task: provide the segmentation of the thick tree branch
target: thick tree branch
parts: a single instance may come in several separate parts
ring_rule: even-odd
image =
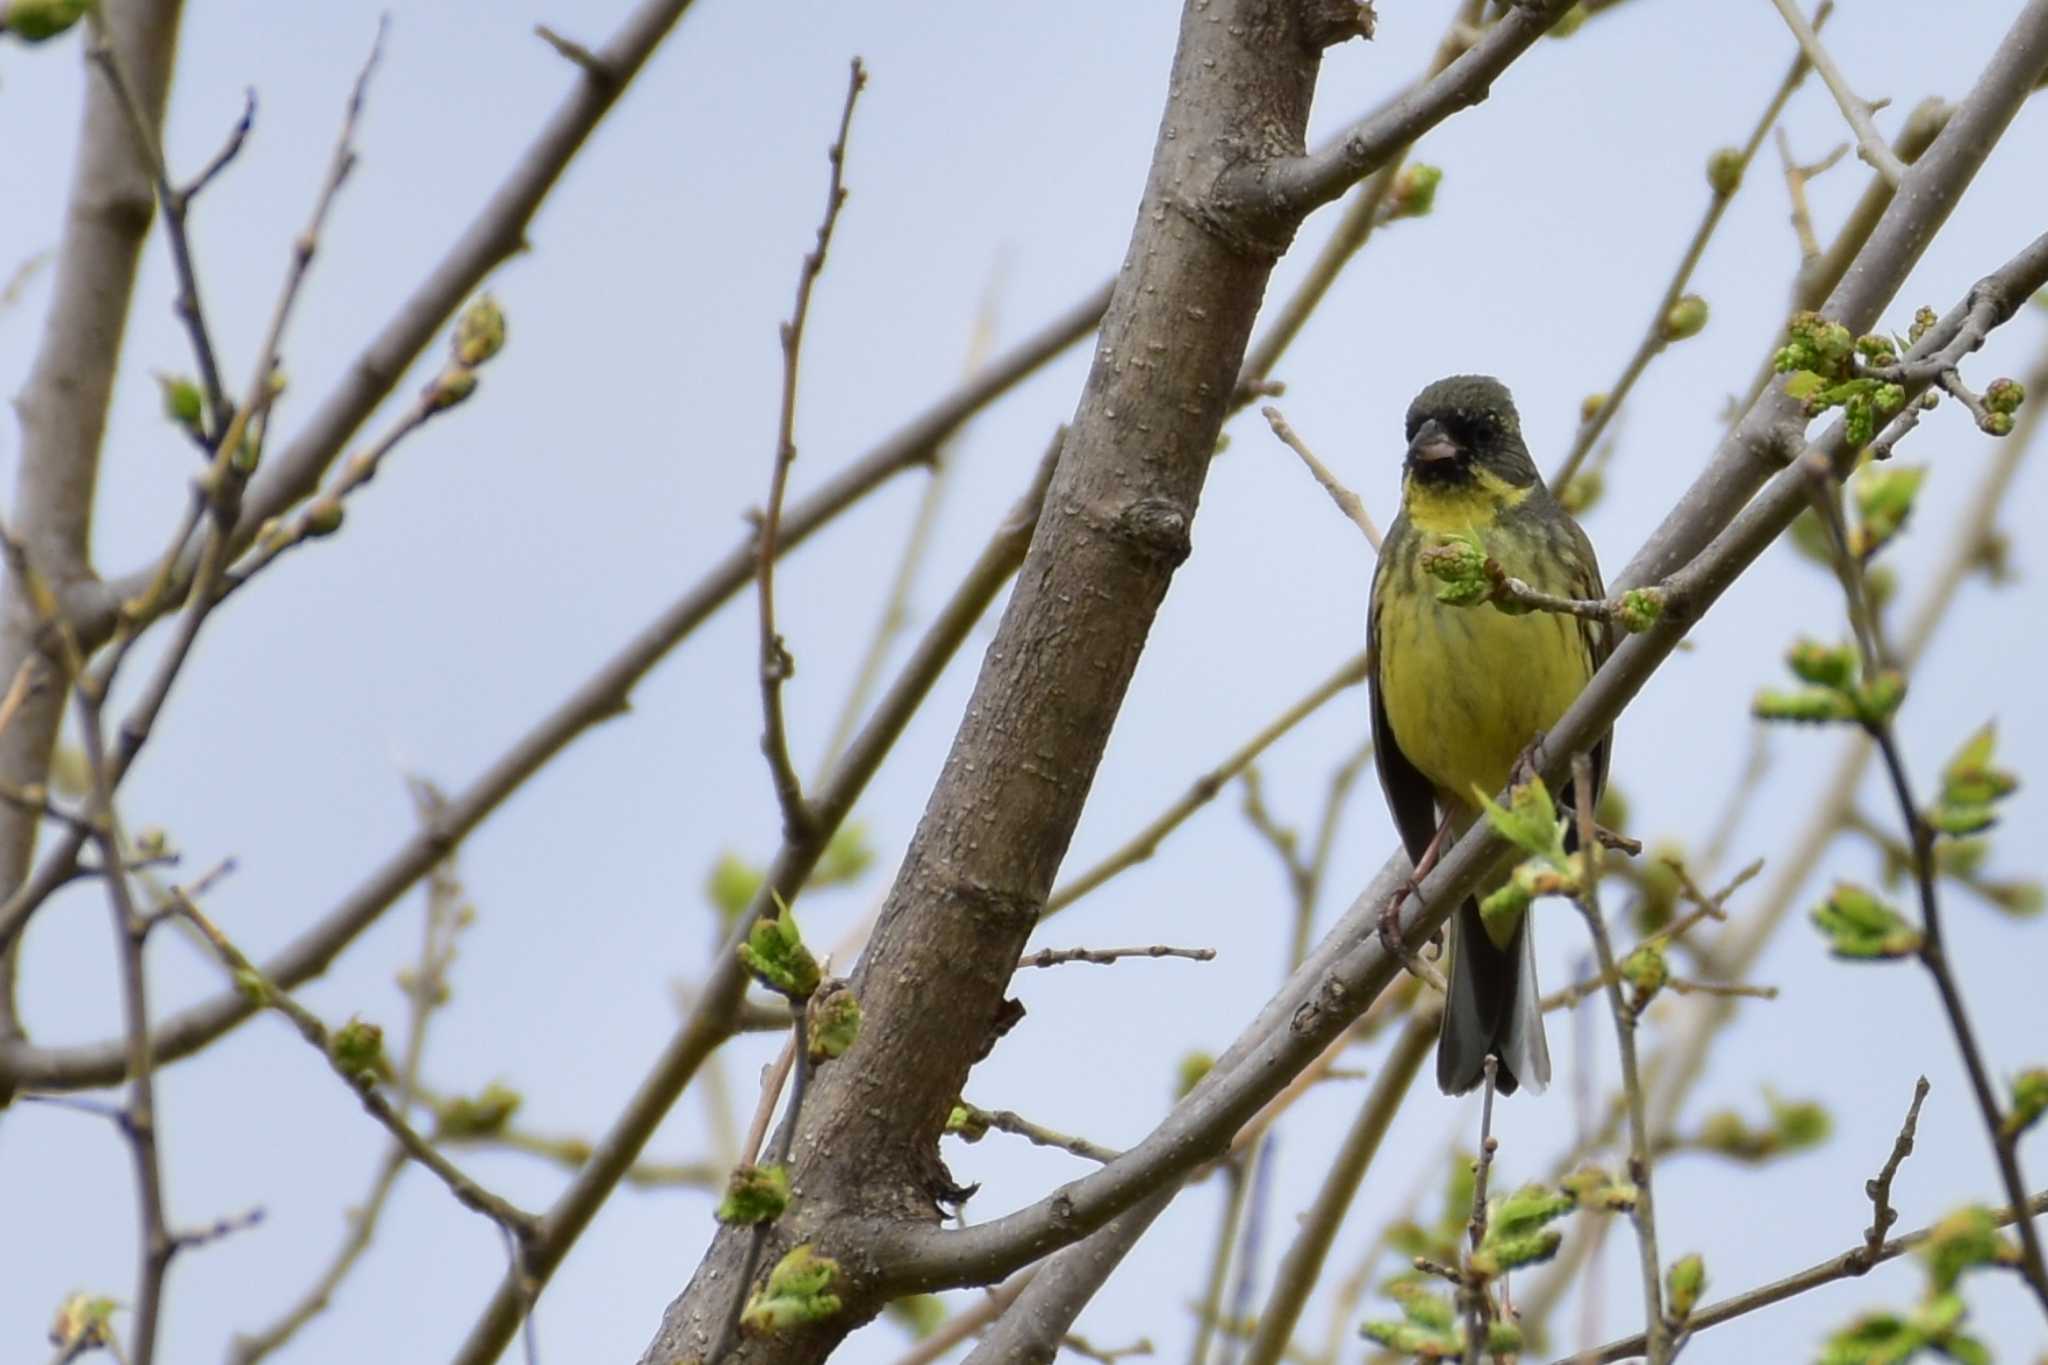
[[[94,80],[85,86],[81,134],[44,332],[15,406],[21,432],[16,478],[9,514],[32,562],[49,577],[67,616],[80,596],[91,596],[90,533],[102,439],[142,243],[152,218],[151,174],[130,130],[122,100],[109,85]],[[141,0],[106,16],[107,40],[123,65],[142,117],[153,128],[160,126],[174,57],[181,6],[177,0]],[[65,690],[43,672],[0,735],[0,779],[23,788],[43,780],[62,715]],[[14,678],[43,658],[37,615],[18,580],[10,576],[0,631],[0,677]],[[0,893],[11,894],[28,874],[37,835],[37,817],[16,808],[0,808]],[[16,945],[0,933],[0,1048],[16,1043],[23,1033],[15,1008]],[[0,1070],[0,1099],[13,1088]]]
[[[1352,128],[1330,146],[1318,152],[1281,159],[1251,159],[1231,168],[1216,182],[1211,211],[1249,243],[1277,252],[1283,249],[1301,220],[1401,153],[1409,143],[1452,114],[1484,101],[1494,80],[1543,35],[1570,6],[1562,0],[1533,0],[1511,6],[1480,40],[1441,71]]]

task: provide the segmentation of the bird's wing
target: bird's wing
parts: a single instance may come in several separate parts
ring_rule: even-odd
[[[1574,518],[1565,513],[1564,521],[1579,571],[1573,591],[1575,595],[1592,601],[1606,596],[1596,556],[1589,539]],[[1613,652],[1619,627],[1611,622],[1579,619],[1579,626],[1591,664],[1591,671],[1596,672]],[[1607,779],[1612,735],[1610,730],[1590,750],[1596,802],[1604,791]]]
[[[1398,516],[1386,535],[1374,572],[1368,618],[1368,681],[1375,766],[1385,797],[1411,861],[1419,860],[1436,832],[1434,788],[1400,749],[1388,720],[1381,691],[1380,672],[1382,657],[1380,634],[1381,590],[1390,562],[1397,562],[1405,552],[1410,538],[1405,518]]]

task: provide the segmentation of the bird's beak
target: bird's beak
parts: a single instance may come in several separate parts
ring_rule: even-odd
[[[1425,421],[1418,430],[1407,452],[1407,463],[1412,467],[1434,466],[1457,460],[1460,452],[1458,446],[1435,419]]]

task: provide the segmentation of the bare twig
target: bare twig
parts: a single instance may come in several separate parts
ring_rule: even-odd
[[[1594,780],[1590,761],[1583,753],[1573,760],[1573,785],[1577,800],[1576,816],[1584,869],[1577,903],[1587,923],[1617,1031],[1622,1080],[1628,1104],[1630,1136],[1630,1178],[1639,1193],[1632,1211],[1640,1253],[1649,1365],[1665,1365],[1671,1354],[1670,1335],[1662,1307],[1662,1272],[1658,1249],[1651,1176],[1650,1142],[1644,1115],[1644,1099],[1635,1046],[1636,1014],[1624,1000],[1598,896],[1600,849],[1593,835]]]
[[[771,487],[758,534],[756,575],[760,634],[759,677],[765,721],[762,743],[786,830],[794,837],[807,833],[814,822],[789,751],[782,702],[782,686],[795,667],[776,625],[774,603],[774,564],[788,475],[796,456],[794,428],[801,347],[814,285],[823,267],[846,192],[843,186],[844,162],[852,115],[867,76],[861,60],[853,59],[837,135],[827,154],[831,167],[824,215],[817,232],[815,248],[802,259],[792,319],[781,328],[783,377]]]
[[[1385,1135],[1434,1044],[1439,1023],[1435,1011],[1425,1010],[1410,1016],[1352,1124],[1346,1132],[1313,1203],[1300,1220],[1299,1227],[1278,1268],[1273,1289],[1258,1316],[1254,1334],[1242,1365],[1279,1365],[1301,1314],[1319,1277],[1336,1234]]]
[[[1362,651],[1340,665],[1338,669],[1221,763],[1198,778],[1181,798],[1124,844],[1095,865],[1054,890],[1042,917],[1056,913],[1123,871],[1151,857],[1165,837],[1201,807],[1214,799],[1231,779],[1246,770],[1259,754],[1331,699],[1364,681],[1366,657]]]
[[[1251,1188],[1251,1164],[1256,1158],[1256,1146],[1235,1154],[1223,1164],[1227,1187],[1209,1257],[1210,1263],[1203,1297],[1197,1309],[1198,1319],[1196,1336],[1189,1355],[1190,1365],[1205,1365],[1218,1328],[1222,1322],[1230,1269]]]
[[[1382,535],[1358,495],[1346,487],[1314,454],[1294,430],[1276,406],[1268,405],[1261,409],[1275,436],[1296,453],[1346,517],[1354,523],[1365,536],[1375,553],[1379,551]]]
[[[1480,1122],[1480,1135],[1468,1231],[1470,1253],[1476,1255],[1485,1240],[1488,1222],[1488,1189],[1491,1166],[1499,1143],[1491,1131],[1498,1065],[1498,1058],[1489,1052],[1484,1061],[1484,1078]],[[1461,1306],[1468,1317],[1463,1357],[1465,1365],[1478,1365],[1488,1334],[1488,1325],[1495,1310],[1491,1295],[1484,1283],[1475,1278],[1475,1273],[1454,1273],[1460,1288]]]
[[[894,1365],[933,1365],[955,1346],[966,1340],[1002,1314],[1030,1282],[1037,1272],[1035,1267],[1021,1271],[1002,1284],[991,1289],[972,1306],[956,1314],[896,1361]]]
[[[1804,266],[1821,258],[1822,250],[1813,223],[1807,195],[1807,185],[1838,163],[1848,150],[1848,144],[1839,144],[1818,162],[1800,163],[1794,158],[1785,129],[1781,126],[1776,129],[1776,142],[1791,207],[1790,216]]]
[[[1119,1156],[1118,1152],[1082,1138],[1066,1134],[1032,1122],[1009,1110],[984,1110],[962,1099],[958,1107],[965,1112],[968,1129],[961,1134],[971,1142],[977,1138],[968,1134],[983,1129],[992,1129],[1025,1138],[1035,1145],[1058,1149],[1100,1164],[1105,1164]]]
[[[539,1220],[476,1183],[452,1164],[409,1124],[395,1106],[379,1089],[375,1073],[353,1069],[335,1052],[333,1036],[321,1020],[265,976],[194,902],[176,891],[179,912],[198,929],[237,983],[260,997],[263,1004],[282,1013],[352,1089],[364,1107],[405,1150],[408,1155],[435,1175],[461,1204],[493,1221],[524,1248],[538,1231]]]
[[[1845,78],[1822,43],[1813,25],[1808,23],[1793,0],[1772,0],[1799,43],[1807,58],[1822,77],[1856,136],[1858,156],[1872,167],[1895,189],[1901,184],[1906,168],[1875,127],[1870,116],[1888,101],[1873,103],[1861,99],[1849,87]]]
[[[1650,363],[1672,342],[1667,320],[1684,294],[1704,252],[1755,157],[1762,140],[1808,72],[1808,63],[1803,56],[1797,57],[1771,97],[1750,134],[1732,160],[1710,162],[1708,179],[1710,194],[1707,207],[1672,276],[1653,309],[1642,339],[1617,378],[1579,425],[1568,452],[1548,482],[1562,493],[1579,471]],[[1833,0],[1822,0],[1815,13],[1815,25],[1825,22]]]
[[[1058,950],[1048,948],[1024,955],[1018,963],[1019,969],[1051,967],[1075,962],[1108,965],[1123,959],[1172,957],[1198,961],[1212,961],[1216,956],[1216,949],[1204,947],[1174,947],[1163,945],[1098,949],[1082,947]]]
[[[247,94],[244,113],[223,150],[186,192],[173,188],[160,141],[143,104],[125,77],[104,23],[96,12],[88,11],[92,34],[87,56],[102,72],[129,123],[130,130],[149,170],[155,195],[164,216],[165,237],[178,287],[174,310],[187,331],[207,404],[205,430],[209,443],[217,443],[229,419],[229,406],[201,299],[185,223],[191,197],[237,154],[253,120],[255,105],[253,92]]]
[[[1932,1225],[1886,1242],[1873,1257],[1862,1243],[1839,1254],[1770,1284],[1696,1309],[1687,1320],[1688,1332],[1695,1333],[1784,1301],[1821,1286],[1865,1274],[1871,1266],[1897,1258],[1928,1240],[1935,1230]],[[1555,1365],[1610,1365],[1642,1356],[1647,1348],[1646,1335],[1639,1333],[1557,1361]],[[2048,1190],[2033,1195],[2020,1206],[1993,1210],[1991,1217],[1994,1226],[2006,1226],[2048,1213]]]
[[[1913,1152],[1920,1109],[1931,1088],[1926,1076],[1921,1076],[1916,1081],[1913,1097],[1890,1154],[1876,1177],[1866,1182],[1865,1189],[1873,1208],[1872,1224],[1865,1232],[1864,1247],[1869,1263],[1874,1266],[1883,1250],[1886,1236],[1899,1217],[1889,1201],[1892,1183],[1904,1159]]]

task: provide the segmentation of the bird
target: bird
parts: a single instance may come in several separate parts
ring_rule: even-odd
[[[1446,539],[1474,536],[1503,572],[1545,592],[1586,600],[1605,597],[1595,552],[1584,531],[1546,486],[1527,449],[1510,391],[1490,375],[1456,375],[1428,384],[1411,403],[1406,415],[1401,507],[1383,540],[1370,591],[1367,652],[1372,735],[1378,778],[1415,872],[1388,907],[1382,932],[1393,930],[1401,899],[1480,814],[1479,795],[1501,792],[1539,740],[1581,692],[1615,643],[1610,623],[1543,611],[1510,614],[1489,603],[1461,607],[1440,601],[1421,556]],[[1495,1058],[1495,1092],[1542,1091],[1550,1077],[1528,913],[1489,927],[1473,898],[1467,898],[1454,915],[1449,942],[1449,976],[1436,1057],[1437,1081],[1446,1094],[1465,1094],[1485,1080],[1487,1057]],[[1605,783],[1611,736],[1603,736],[1590,753],[1596,800]]]

